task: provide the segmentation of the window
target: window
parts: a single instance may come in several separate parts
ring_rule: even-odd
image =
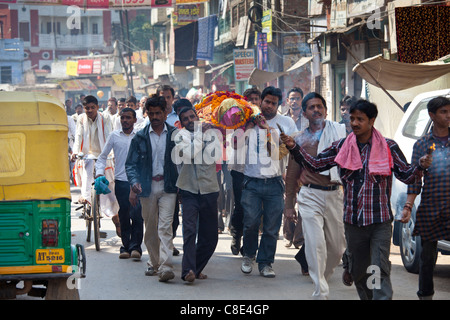
[[[237,5],[232,8],[232,27],[236,27],[238,24],[238,7]]]
[[[430,100],[435,97],[431,97],[423,100],[417,105],[404,125],[403,134],[404,135],[411,138],[417,139],[424,135],[429,126],[430,118],[428,114],[427,105]]]
[[[245,2],[240,2],[239,5],[239,17],[242,17],[246,15],[245,8]]]
[[[30,37],[29,22],[20,22],[19,27],[19,37],[24,41],[30,41]]]
[[[97,23],[93,23],[92,26],[92,34],[98,34],[98,25]]]
[[[61,22],[57,22],[55,23],[54,21],[53,25],[53,29],[55,33],[56,31],[56,34],[60,35],[61,33]]]
[[[0,70],[1,73],[0,78],[0,83],[4,84],[8,83],[12,83],[12,67],[10,66],[2,66]]]

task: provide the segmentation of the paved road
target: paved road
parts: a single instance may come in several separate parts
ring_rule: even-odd
[[[118,260],[118,254],[121,243],[110,218],[104,218],[102,222],[102,230],[107,232],[107,238],[101,240],[102,251],[96,251],[94,244],[85,242],[85,227],[84,220],[78,219],[78,212],[72,211],[72,243],[79,243],[85,246],[87,257],[87,277],[81,280],[80,299],[96,299],[107,300],[111,299],[128,300],[145,299],[200,300],[269,300],[311,300],[312,286],[310,277],[301,275],[299,264],[293,259],[298,250],[294,248],[285,248],[282,240],[278,241],[275,262],[273,266],[277,276],[272,279],[262,278],[257,271],[257,266],[251,275],[244,275],[240,270],[241,258],[231,254],[230,248],[231,236],[226,233],[220,235],[216,252],[203,272],[209,276],[207,280],[197,280],[192,284],[187,284],[180,279],[182,254],[173,258],[176,278],[168,283],[160,283],[157,277],[144,276],[148,256],[145,249],[142,261]],[[418,276],[407,272],[402,265],[398,247],[392,246],[391,256],[392,268],[392,280],[395,300],[416,300]],[[450,256],[440,256],[435,273],[435,300],[450,300]],[[329,300],[359,300],[355,287],[345,287],[341,280],[342,266],[338,266],[329,282],[330,288]],[[174,241],[178,249],[182,248],[181,226]],[[76,188],[73,188],[74,199],[78,198]]]

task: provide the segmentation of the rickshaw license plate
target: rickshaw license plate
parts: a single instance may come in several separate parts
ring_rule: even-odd
[[[65,250],[63,249],[37,249],[36,252],[36,263],[38,264],[42,264],[63,263],[65,259]]]

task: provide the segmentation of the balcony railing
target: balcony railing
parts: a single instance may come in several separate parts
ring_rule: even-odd
[[[66,48],[76,48],[80,49],[83,48],[102,47],[104,46],[103,39],[103,34],[72,35],[56,35],[52,34],[39,34],[39,47],[43,47],[52,49],[55,48],[61,49]]]

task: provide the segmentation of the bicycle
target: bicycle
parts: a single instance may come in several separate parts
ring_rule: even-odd
[[[100,195],[95,189],[95,179],[91,187],[91,202],[87,201],[81,206],[75,209],[77,211],[82,209],[83,210],[80,218],[84,218],[86,222],[86,241],[91,243],[91,230],[93,225],[95,247],[97,251],[100,251],[100,238],[107,238],[107,232],[100,231],[101,225],[100,202]],[[94,160],[94,168],[93,175],[95,178],[95,161],[98,159],[91,155],[85,155],[81,153],[77,155],[77,159],[82,160]]]

